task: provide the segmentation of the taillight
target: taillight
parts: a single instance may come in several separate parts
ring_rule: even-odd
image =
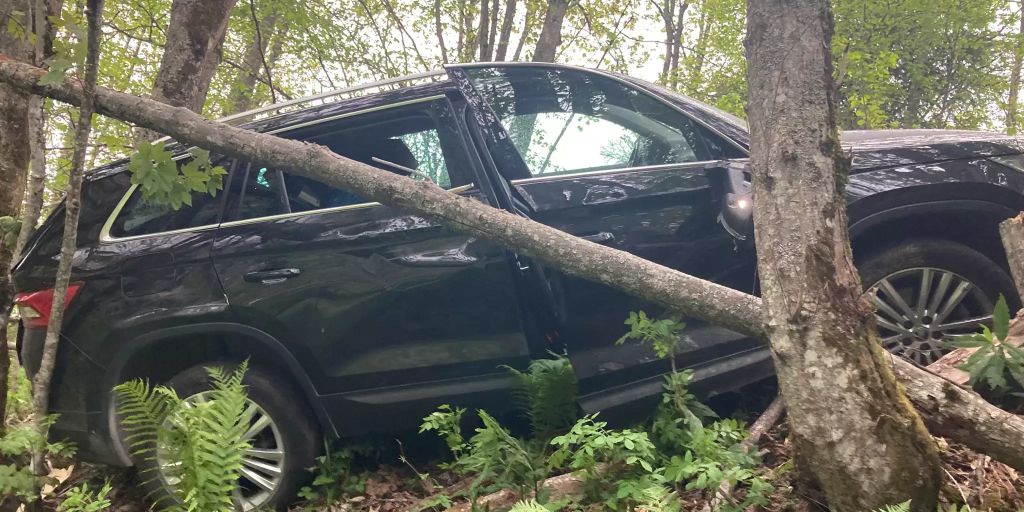
[[[17,307],[22,320],[26,328],[46,328],[50,318],[54,295],[53,288],[31,292],[26,292],[15,295],[13,302]],[[66,309],[75,298],[83,283],[77,282],[68,284],[64,305]]]

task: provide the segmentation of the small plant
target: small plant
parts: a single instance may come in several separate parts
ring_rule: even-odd
[[[594,421],[594,416],[588,416],[581,419],[565,434],[551,440],[551,445],[557,447],[550,459],[550,464],[557,467],[566,464],[571,469],[580,473],[586,486],[586,493],[593,499],[603,500],[606,506],[611,509],[629,508],[638,501],[644,499],[647,488],[661,483],[654,480],[656,450],[645,431],[608,429],[605,422]],[[606,493],[610,487],[615,489],[615,494]]]
[[[658,357],[670,361],[672,372],[676,373],[675,358],[683,339],[681,334],[686,325],[678,316],[672,316],[668,318],[656,320],[649,318],[644,311],[630,312],[624,324],[630,327],[629,331],[617,340],[615,344],[621,344],[628,340],[637,340],[645,344],[650,344]]]
[[[515,396],[519,407],[529,419],[533,433],[541,436],[567,428],[577,419],[576,399],[577,385],[576,378],[569,360],[563,357],[557,357],[553,359],[539,359],[531,361],[526,372],[508,368],[518,380]]]
[[[9,463],[0,465],[0,496],[14,498],[22,503],[32,503],[39,499],[39,490],[46,484],[56,484],[55,480],[47,476],[37,477],[31,469],[29,463],[33,452],[39,451],[45,454],[52,460],[62,461],[70,458],[75,452],[74,446],[68,443],[58,442],[50,442],[32,421],[9,428],[6,434],[0,438],[0,459]],[[41,423],[46,431],[56,420],[57,416],[49,416]]]
[[[299,493],[299,497],[309,501],[322,500],[328,502],[332,502],[344,496],[364,493],[366,484],[366,475],[353,470],[354,461],[359,457],[370,456],[373,452],[373,447],[363,444],[355,444],[338,449],[333,449],[327,442],[324,455],[317,457],[314,471],[315,477],[310,486],[303,487]]]
[[[1024,350],[1005,342],[1008,336],[1010,316],[1008,307],[1004,297],[1000,295],[993,312],[993,326],[991,330],[986,325],[981,325],[981,332],[957,338],[949,343],[956,348],[973,348],[977,349],[959,368],[969,373],[969,383],[974,387],[988,390],[998,397],[1016,389],[1018,396],[1024,387]]]
[[[425,417],[419,429],[419,433],[434,431],[445,441],[454,458],[458,459],[466,445],[461,429],[462,418],[466,410],[462,408],[452,408],[448,403],[440,406],[438,410]]]
[[[542,444],[532,443],[516,438],[493,417],[481,410],[478,415],[483,424],[469,440],[463,451],[464,455],[455,461],[452,468],[463,474],[477,474],[469,492],[470,496],[474,497],[483,489],[484,482],[491,482],[487,488],[511,488],[521,495],[534,495],[538,501],[546,501],[540,483],[548,476],[550,469]]]
[[[111,490],[111,486],[109,482],[105,482],[103,486],[95,492],[89,489],[88,484],[84,483],[69,490],[64,500],[57,508],[57,512],[100,512],[106,510],[111,506],[111,502],[107,497]]]
[[[212,389],[191,400],[180,399],[173,389],[163,386],[152,387],[142,380],[128,381],[113,388],[118,397],[128,446],[135,455],[150,461],[163,475],[149,474],[147,478],[161,478],[173,498],[158,504],[169,511],[198,510],[214,512],[231,512],[236,508],[231,495],[236,488],[242,465],[242,456],[249,446],[242,438],[249,426],[250,410],[242,381],[248,364],[244,362],[230,373],[220,368],[208,368]]]

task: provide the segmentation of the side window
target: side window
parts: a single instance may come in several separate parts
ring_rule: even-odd
[[[169,231],[213,225],[217,224],[222,197],[219,193],[215,196],[205,192],[192,192],[191,197],[191,205],[185,204],[176,210],[168,206],[143,199],[141,190],[136,188],[115,219],[108,233],[113,237],[119,238],[160,233]],[[183,159],[178,161],[179,166],[188,161]]]
[[[688,118],[645,93],[603,76],[573,70],[526,67],[469,69],[475,86],[496,112],[533,176],[552,175],[709,160],[699,128]]]
[[[429,180],[446,189],[471,182],[466,163],[465,151],[455,129],[447,124],[450,115],[446,102],[435,102],[423,105],[391,108],[300,129],[282,136],[324,145],[340,155],[417,180]],[[238,162],[239,170],[231,182],[226,220],[238,220],[364,204],[368,201],[350,192],[333,187],[308,178],[275,170],[254,162]]]

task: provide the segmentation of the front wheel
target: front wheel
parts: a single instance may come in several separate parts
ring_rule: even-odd
[[[301,487],[309,481],[311,468],[322,446],[322,438],[309,410],[302,406],[305,402],[287,380],[255,368],[250,368],[243,379],[248,399],[244,415],[250,426],[242,438],[251,446],[243,455],[243,466],[234,497],[244,510],[287,510]],[[187,401],[202,401],[211,386],[206,368],[214,365],[232,367],[221,363],[208,363],[190,368],[173,377],[168,384],[181,397]],[[151,484],[157,497],[171,498],[168,488],[172,483],[162,469],[176,462],[162,459],[158,448],[156,461],[138,461],[142,469],[154,465],[155,476]]]
[[[946,342],[955,336],[977,332],[982,324],[990,324],[992,311],[999,294],[1004,295],[1014,310],[1018,306],[1012,279],[995,261],[978,251],[959,243],[936,239],[920,239],[910,241],[870,254],[858,265],[862,280],[876,308],[876,319],[882,344],[887,350],[923,366],[931,364],[949,351]]]

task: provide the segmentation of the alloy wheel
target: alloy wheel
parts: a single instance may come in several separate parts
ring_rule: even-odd
[[[283,439],[276,424],[268,413],[252,400],[248,400],[243,414],[244,421],[250,426],[242,437],[250,446],[243,455],[241,474],[234,496],[237,503],[241,504],[243,510],[248,511],[255,510],[267,503],[280,483],[285,463],[285,455]],[[158,443],[157,454],[161,480],[170,487],[180,482],[174,470],[181,462],[171,461],[166,449]],[[204,392],[188,397],[185,401],[186,405],[204,402],[209,394]]]
[[[892,273],[873,284],[868,290],[876,309],[876,320],[883,347],[890,351],[922,366],[927,366],[949,351],[945,343],[955,336],[976,332],[981,324],[988,324],[991,320],[992,301],[978,286],[954,272],[932,267],[917,267],[902,270]]]

